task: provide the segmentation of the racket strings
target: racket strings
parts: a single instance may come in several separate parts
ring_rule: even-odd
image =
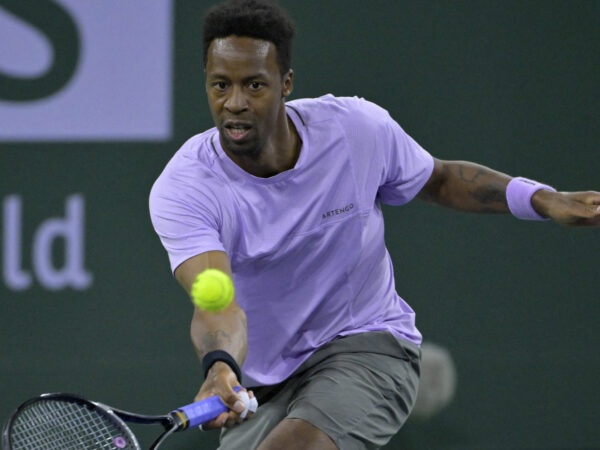
[[[129,449],[138,449],[137,445],[131,441],[127,433],[108,416],[86,405],[56,400],[38,401],[27,406],[15,419],[12,425],[11,436],[13,450],[53,450],[88,449],[92,450]]]

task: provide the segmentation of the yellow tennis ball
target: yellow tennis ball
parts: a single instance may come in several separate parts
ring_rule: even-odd
[[[234,297],[234,286],[231,277],[222,271],[217,269],[207,269],[197,275],[192,285],[191,292],[191,297],[193,302],[198,308],[206,311],[215,312],[221,311],[231,303]]]

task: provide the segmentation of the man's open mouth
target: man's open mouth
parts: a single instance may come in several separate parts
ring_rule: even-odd
[[[225,131],[229,137],[231,139],[235,141],[240,141],[244,139],[248,135],[251,128],[250,124],[242,123],[236,123],[230,122],[232,123],[226,123],[224,127]]]

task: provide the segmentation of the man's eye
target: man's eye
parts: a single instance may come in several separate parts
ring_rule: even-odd
[[[249,84],[250,89],[255,90],[256,90],[260,89],[263,85],[261,82],[255,81]]]

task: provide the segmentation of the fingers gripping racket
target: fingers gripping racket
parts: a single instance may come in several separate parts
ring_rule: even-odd
[[[161,424],[164,430],[152,444],[150,450],[158,449],[165,439],[173,433],[200,425],[215,418],[228,409],[218,396],[210,397],[177,409],[165,415],[154,416],[137,414],[117,409],[70,394],[55,393],[42,395],[27,401],[20,405],[11,416],[4,428],[2,436],[2,450],[142,450],[138,440],[125,422],[144,424]],[[251,400],[247,408],[252,411],[256,410],[255,398]]]

